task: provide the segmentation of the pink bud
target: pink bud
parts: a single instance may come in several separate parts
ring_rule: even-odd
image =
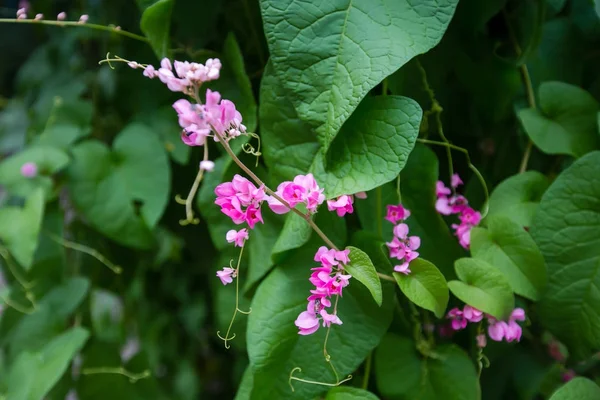
[[[39,13],[37,14],[36,15],[34,19],[37,21],[39,21],[43,19],[43,14]]]
[[[57,16],[57,20],[62,21],[66,19],[67,15],[65,12],[60,12]]]
[[[214,170],[215,164],[214,162],[209,160],[205,160],[200,162],[200,169],[201,169],[209,172]]]
[[[23,20],[27,18],[27,15],[24,13],[20,14],[17,17],[18,20]]]
[[[32,162],[28,162],[24,164],[23,164],[21,168],[21,175],[27,178],[34,178],[38,173],[38,168],[36,163]]]
[[[487,343],[487,340],[485,334],[479,334],[481,335],[477,335],[476,338],[477,345],[479,348],[483,348],[486,347]]]
[[[82,14],[84,15],[81,15],[78,22],[81,24],[85,24],[88,21],[89,17],[87,14]]]
[[[26,14],[26,10],[27,11],[25,7],[21,7],[23,8],[19,8],[16,13],[17,18],[18,18],[22,15]]]

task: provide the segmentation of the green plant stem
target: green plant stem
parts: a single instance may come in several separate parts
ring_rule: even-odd
[[[396,283],[396,280],[392,277],[388,275],[381,273],[377,272],[377,274],[380,279]]]
[[[93,257],[103,264],[112,271],[116,274],[121,274],[123,269],[119,266],[113,263],[104,256],[97,250],[84,245],[67,240],[52,233],[46,230],[46,234],[50,239],[67,248],[87,254]]]
[[[462,152],[465,156],[469,167],[477,177],[481,184],[484,191],[486,201],[484,207],[481,214],[483,219],[487,214],[488,210],[489,196],[489,192],[485,180],[479,171],[472,163],[469,154],[467,150],[463,148],[446,142],[442,142],[425,139],[417,139],[417,141],[421,143],[440,146],[444,146],[450,149]]]
[[[112,25],[107,26],[98,24],[85,23],[81,23],[74,21],[56,21],[48,20],[18,19],[0,18],[0,23],[35,24],[53,26],[64,27],[68,26],[75,27],[87,27],[85,28],[110,32],[149,44],[149,41],[146,37],[125,31],[116,26]]]
[[[535,95],[528,68],[526,64],[522,63],[519,67],[520,72],[526,94],[528,104],[531,109],[536,109],[536,104]],[[509,36],[517,57],[521,57],[523,53],[518,41],[512,25],[510,23],[508,14],[505,9],[502,9],[503,16],[505,20],[506,25]],[[533,147],[533,142],[529,137],[519,168],[519,173],[522,173],[526,171]]]
[[[367,357],[365,363],[365,370],[363,378],[362,387],[365,391],[368,387],[371,372],[372,360],[372,350]]]
[[[139,380],[147,378],[151,376],[151,372],[149,370],[145,370],[140,373],[133,373],[128,371],[122,367],[99,367],[95,368],[86,368],[81,371],[82,375],[107,374],[115,374],[122,375],[128,378],[131,383],[135,383]]]

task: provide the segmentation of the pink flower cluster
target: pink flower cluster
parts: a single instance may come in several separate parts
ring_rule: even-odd
[[[246,178],[236,174],[231,182],[226,182],[219,185],[215,188],[215,193],[217,197],[215,203],[221,207],[221,212],[231,218],[234,223],[238,225],[246,222],[252,230],[257,222],[263,223],[261,212],[261,206],[266,196],[263,187],[258,188]]]
[[[299,335],[308,335],[317,331],[322,320],[323,327],[328,327],[332,324],[342,325],[342,322],[337,315],[337,311],[334,307],[333,313],[329,313],[326,308],[331,307],[331,297],[335,295],[341,297],[343,288],[348,286],[351,275],[345,273],[343,266],[349,263],[349,250],[339,251],[322,246],[318,250],[314,258],[314,260],[322,264],[318,267],[310,269],[313,271],[309,279],[312,284],[315,285],[315,289],[311,290],[311,295],[307,298],[308,302],[307,310],[302,312],[295,321],[295,325],[299,328]]]
[[[335,211],[339,217],[343,217],[345,214],[349,214],[353,213],[354,209],[353,210],[354,197],[361,199],[365,199],[368,195],[364,192],[359,192],[353,195],[343,195],[331,200],[327,200],[328,211]]]
[[[20,171],[22,176],[28,178],[33,178],[37,176],[38,174],[38,167],[36,163],[34,162],[25,162],[21,167]]]
[[[289,204],[292,208],[301,203],[305,204],[309,213],[315,213],[319,205],[325,201],[325,196],[322,189],[320,189],[313,175],[309,173],[306,175],[298,175],[291,181],[282,182],[278,187],[275,193]],[[266,200],[271,210],[277,214],[284,214],[290,211],[288,207],[272,196],[267,196]]]
[[[452,194],[452,190],[444,185],[442,181],[438,181],[436,185],[436,194],[437,198],[436,205],[436,209],[440,214],[447,215],[459,214],[460,224],[451,224],[453,228],[461,246],[466,249],[469,249],[470,243],[470,232],[472,228],[480,223],[481,219],[481,214],[468,206],[468,201],[463,195]],[[463,183],[458,174],[454,174],[451,179],[451,187],[455,189]]]
[[[411,271],[409,267],[410,262],[417,258],[419,254],[416,250],[420,247],[421,241],[418,236],[408,236],[409,228],[407,224],[401,222],[393,227],[393,232],[394,236],[391,242],[385,243],[389,249],[389,257],[399,259],[402,263],[394,267],[394,271],[408,275]],[[410,216],[410,211],[406,209],[400,204],[398,205],[388,205],[386,219],[395,224],[406,219]]]
[[[451,309],[447,314],[446,318],[451,320],[451,326],[452,330],[456,331],[464,329],[469,322],[474,323],[480,322],[486,316],[488,324],[488,336],[495,341],[502,341],[504,338],[507,342],[520,341],[522,330],[517,321],[525,321],[525,311],[520,308],[515,308],[511,314],[508,321],[500,321],[490,315],[485,314],[481,311],[466,304],[463,310],[456,308]],[[485,341],[481,338],[477,338],[480,347],[485,347]]]
[[[225,99],[221,99],[220,93],[207,89],[206,94],[206,104],[192,104],[188,100],[184,99],[177,100],[173,105],[178,115],[178,121],[183,130],[181,137],[183,142],[189,146],[201,146],[205,144],[207,137],[211,136],[211,132],[215,131],[228,140],[246,133],[246,128],[242,123],[242,115],[237,111],[234,103]],[[218,141],[218,137],[214,136],[215,141]]]
[[[151,79],[157,77],[173,92],[182,92],[189,95],[194,95],[196,90],[202,83],[218,79],[222,65],[219,59],[208,59],[205,64],[176,61],[172,62],[167,58],[162,58],[158,71],[153,65],[144,66],[135,62],[128,63],[131,68],[144,68],[143,75]]]
[[[233,282],[233,278],[236,278],[237,273],[236,269],[229,267],[224,267],[223,270],[217,271],[216,275],[218,276],[221,281],[223,285],[226,285]]]

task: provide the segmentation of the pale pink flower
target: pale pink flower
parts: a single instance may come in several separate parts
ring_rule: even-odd
[[[36,13],[34,20],[39,21],[43,19],[43,14],[39,13],[37,15]]]
[[[224,286],[232,282],[236,275],[236,270],[232,268],[228,267],[224,267],[223,270],[217,271],[216,275],[218,276]]]
[[[249,234],[247,229],[244,228],[238,231],[234,230],[229,230],[226,235],[226,238],[227,242],[231,243],[235,243],[235,246],[239,247],[243,247],[245,241],[249,238]]]
[[[412,272],[409,267],[409,262],[407,261],[403,263],[402,264],[394,266],[394,271],[407,275],[411,273]]]
[[[353,195],[343,195],[333,200],[327,200],[328,211],[335,211],[339,217],[343,217],[345,214],[349,214],[353,213]]]
[[[314,312],[312,313],[309,311],[304,311],[296,318],[295,324],[299,329],[299,335],[308,335],[313,333],[317,331],[319,327],[319,321]]]
[[[457,188],[459,186],[463,184],[463,182],[458,174],[457,175],[456,173],[451,176],[451,185],[453,188]]]
[[[57,20],[60,21],[64,21],[66,19],[67,15],[65,12],[60,12],[57,16]]]
[[[200,169],[205,171],[210,172],[214,170],[215,164],[213,161],[208,160],[204,160],[200,162],[199,167]]]
[[[476,336],[476,341],[477,345],[479,348],[483,348],[486,347],[487,343],[487,340],[485,334],[480,334]]]
[[[475,322],[480,322],[483,318],[483,312],[475,308],[468,305],[465,305],[462,312],[465,319],[470,322],[477,323]]]
[[[436,184],[436,196],[439,197],[443,196],[447,196],[451,194],[451,190],[445,186],[443,182],[441,181],[437,181]]]
[[[84,15],[81,15],[78,21],[79,24],[83,24],[87,23],[87,22],[89,18],[90,17],[86,14],[82,14]]]
[[[328,327],[332,324],[342,325],[342,322],[336,314],[330,314],[324,309],[322,310],[321,310],[320,314],[323,320],[323,327]]]
[[[22,165],[22,166],[20,170],[22,176],[28,178],[33,178],[37,176],[38,174],[38,167],[36,163],[32,162],[27,162]]]
[[[144,70],[143,75],[151,79],[152,79],[158,76],[158,71],[155,70],[154,66],[150,65],[149,65],[144,68]]]

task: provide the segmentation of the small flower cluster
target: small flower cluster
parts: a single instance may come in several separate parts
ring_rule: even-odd
[[[452,330],[457,331],[466,328],[468,322],[475,323],[480,322],[486,316],[488,324],[488,335],[492,340],[500,342],[504,339],[508,342],[520,341],[522,330],[521,326],[516,321],[525,321],[525,311],[520,308],[515,308],[511,314],[508,321],[500,321],[490,315],[485,314],[481,311],[473,307],[466,305],[462,310],[455,308],[451,309],[447,314],[446,318],[451,320],[451,326]],[[477,339],[479,347],[485,347],[485,337]]]
[[[221,212],[230,217],[236,225],[246,222],[252,230],[257,222],[264,223],[261,214],[261,206],[266,197],[263,187],[258,188],[246,178],[236,174],[231,182],[226,182],[219,185],[215,188],[215,193],[217,197],[214,203],[221,207]]]
[[[248,229],[244,228],[238,231],[234,230],[229,230],[226,234],[226,238],[227,242],[232,243],[237,247],[244,247],[245,242],[249,237]],[[233,282],[233,278],[237,278],[237,269],[229,267],[225,267],[216,273],[223,285],[226,285]]]
[[[299,328],[299,335],[308,335],[317,331],[321,320],[324,327],[328,327],[332,324],[342,325],[342,322],[337,315],[337,311],[334,306],[333,313],[329,313],[326,308],[331,307],[331,296],[341,296],[343,288],[348,286],[351,275],[345,273],[343,266],[349,263],[349,250],[339,251],[322,246],[318,250],[314,258],[314,260],[322,264],[318,267],[310,269],[313,271],[309,279],[316,288],[310,291],[311,295],[307,298],[308,302],[307,310],[300,313],[294,324]]]
[[[167,58],[163,58],[158,69],[151,65],[143,65],[136,62],[129,62],[128,65],[133,69],[142,68],[144,69],[143,75],[151,79],[157,77],[173,92],[182,92],[188,95],[193,96],[202,83],[218,79],[222,65],[219,59],[208,59],[205,64],[176,61],[172,62]]]
[[[291,181],[282,182],[278,187],[275,193],[289,204],[292,208],[301,203],[305,204],[309,213],[315,213],[319,205],[325,201],[325,196],[322,189],[318,186],[318,184],[311,173],[304,175],[298,175]],[[273,196],[267,196],[266,200],[271,210],[277,214],[284,214],[290,211],[290,209]]]
[[[472,228],[480,223],[481,219],[481,214],[468,206],[468,201],[464,196],[456,194],[452,195],[452,190],[444,185],[442,181],[438,181],[436,185],[436,194],[437,198],[436,205],[436,209],[440,214],[447,215],[459,214],[460,224],[451,224],[453,228],[461,246],[466,249],[469,249],[470,243],[470,232]],[[451,186],[454,190],[463,183],[458,174],[454,174],[451,179]]]
[[[21,7],[16,11],[16,16],[18,20],[23,20],[27,19],[27,7]],[[78,24],[84,24],[88,22],[89,16],[85,14],[81,15],[78,21]],[[57,16],[57,21],[65,21],[68,15],[64,12],[60,12]],[[44,15],[40,13],[37,13],[34,18],[35,21],[40,21],[44,19]]]
[[[368,195],[364,192],[359,192],[352,195],[343,195],[331,200],[327,200],[328,211],[335,211],[339,217],[343,217],[344,215],[353,213],[354,209],[353,210],[354,197],[361,199],[365,199]]]
[[[388,205],[385,219],[396,225],[393,229],[394,236],[391,242],[385,243],[389,249],[389,257],[399,259],[402,263],[394,267],[394,271],[408,275],[411,271],[409,267],[410,262],[420,256],[416,250],[420,247],[421,241],[418,236],[408,236],[409,228],[403,221],[407,219],[410,215],[410,211],[406,209],[400,204],[398,205]]]

